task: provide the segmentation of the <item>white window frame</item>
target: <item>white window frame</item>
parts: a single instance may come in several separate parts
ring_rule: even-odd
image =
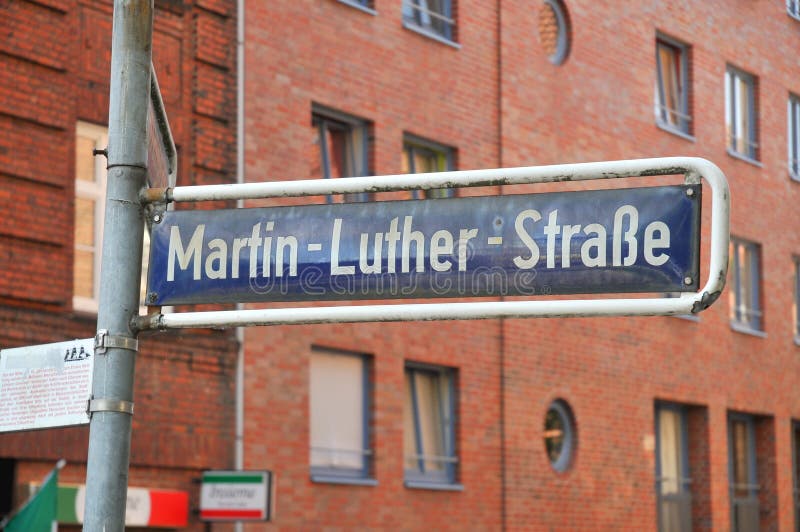
[[[101,271],[107,177],[106,158],[89,154],[93,159],[94,182],[80,179],[75,176],[75,197],[89,199],[94,202],[94,222],[93,233],[95,241],[93,246],[74,244],[74,250],[93,252],[92,290],[93,297],[78,296],[73,293],[73,310],[91,314],[97,314],[99,307],[100,275]],[[94,149],[105,150],[108,145],[108,127],[81,121],[76,123],[76,138],[79,136],[94,139]],[[147,275],[149,260],[149,229],[146,223],[143,235],[142,266],[142,274],[140,283],[140,303],[143,303],[146,295]],[[139,315],[144,315],[148,312],[144,305],[139,306]],[[166,309],[171,310],[171,306]]]
[[[726,146],[729,154],[752,161],[758,161],[759,154],[758,133],[758,120],[756,104],[756,77],[728,64],[725,75],[725,104]],[[740,88],[742,84],[748,87],[747,95],[742,95]],[[747,114],[747,122],[739,111],[744,106]],[[740,143],[744,144],[743,150],[736,147]],[[744,97],[747,101],[742,101]]]
[[[83,296],[73,295],[73,310],[97,314],[99,306],[99,286],[103,237],[104,211],[106,193],[107,171],[104,158],[98,157],[91,154],[80,154],[81,157],[93,157],[94,182],[75,178],[75,197],[93,200],[95,206],[93,235],[95,240],[93,246],[82,246],[74,243],[75,251],[88,251],[93,253],[93,294],[91,298]],[[107,127],[79,121],[76,126],[76,138],[79,136],[93,139],[95,149],[104,150],[108,144],[108,131]]]

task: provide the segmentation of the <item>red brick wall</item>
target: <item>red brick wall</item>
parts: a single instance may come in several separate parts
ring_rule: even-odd
[[[766,338],[732,332],[728,321],[729,303],[726,294],[696,322],[673,318],[571,319],[537,323],[509,321],[505,329],[507,386],[505,393],[509,439],[507,508],[511,528],[536,528],[540,518],[544,528],[651,529],[655,524],[654,453],[646,441],[653,436],[653,400],[663,399],[707,408],[705,465],[692,485],[696,506],[693,520],[699,529],[729,527],[726,412],[739,409],[774,417],[777,439],[785,438],[791,418],[800,416],[798,348],[792,341],[792,256],[800,251],[797,210],[800,186],[789,179],[786,163],[786,105],[788,93],[799,91],[797,63],[781,50],[798,44],[800,23],[787,15],[784,4],[765,1],[639,4],[566,2],[572,22],[572,53],[563,66],[550,65],[530,29],[537,23],[535,4],[505,3],[503,14],[503,166],[682,155],[702,156],[718,164],[730,181],[732,202],[731,233],[762,243],[762,284]],[[658,129],[653,114],[656,32],[661,32],[691,44],[693,141]],[[726,154],[723,78],[727,63],[751,72],[758,80],[760,164],[751,164]],[[521,429],[520,440],[538,440],[543,409],[556,394],[573,404],[580,435],[578,458],[570,472],[562,476],[549,471],[536,443],[518,448],[512,441]],[[773,448],[761,446],[759,460],[775,461],[777,505],[761,509],[764,529],[793,529],[791,458],[786,439]],[[705,452],[691,444],[690,455]],[[767,470],[760,482],[773,482]]]
[[[106,125],[108,113],[112,3],[104,0],[35,1],[19,0],[0,3],[0,146],[0,310],[0,349],[94,336],[96,317],[72,311],[75,128],[78,120]],[[188,490],[195,501],[198,487],[190,481],[204,469],[233,467],[234,379],[237,344],[232,333],[217,330],[140,335],[140,353],[137,361],[130,485]],[[187,2],[156,0],[153,56],[166,108],[180,154],[179,183],[233,182],[235,145],[235,3],[231,0]],[[40,480],[43,472],[63,456],[70,462],[62,476],[75,484],[84,482],[89,427],[0,435],[0,457],[18,459],[17,484]]]
[[[515,320],[462,323],[274,327],[246,330],[246,467],[274,469],[278,476],[278,526],[285,528],[332,526],[461,528],[555,530],[647,530],[656,526],[653,402],[661,399],[688,405],[694,522],[698,530],[729,527],[727,412],[750,411],[774,418],[776,446],[761,448],[775,464],[775,501],[764,508],[764,528],[790,530],[793,524],[788,428],[790,419],[800,417],[799,366],[791,325],[792,254],[800,253],[797,209],[800,187],[788,178],[786,164],[786,101],[789,91],[799,92],[796,61],[784,51],[797,46],[799,22],[790,18],[781,2],[621,3],[567,1],[573,36],[571,54],[562,66],[550,64],[537,38],[539,2],[458,2],[458,50],[402,28],[400,1],[375,2],[373,17],[334,0],[248,5],[246,155],[248,181],[308,178],[311,106],[317,103],[370,120],[374,127],[374,173],[399,173],[403,131],[456,147],[460,169],[516,166],[691,154],[709,158],[723,169],[731,183],[733,233],[763,245],[764,338],[731,331],[727,294],[696,321],[665,317],[643,318]],[[309,481],[308,358],[313,344],[374,355],[376,488],[316,484]],[[403,362],[411,359],[457,367],[460,386],[458,441],[463,492],[436,492],[403,488],[402,453]],[[690,44],[692,140],[659,129],[654,121],[655,39],[658,31]],[[723,79],[728,62],[758,77],[760,164],[748,163],[726,154]],[[546,408],[556,397],[568,401],[575,415],[578,435],[577,455],[567,473],[554,473],[544,452],[542,430]],[[704,242],[708,239],[709,204],[706,196]]]

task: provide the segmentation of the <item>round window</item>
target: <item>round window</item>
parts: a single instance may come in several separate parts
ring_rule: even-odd
[[[540,43],[550,62],[556,65],[560,65],[566,60],[570,50],[570,36],[571,30],[567,10],[561,0],[544,0],[539,12],[539,35]]]
[[[570,466],[576,444],[576,435],[571,410],[567,403],[561,400],[557,400],[552,402],[547,411],[544,424],[544,440],[546,452],[553,468],[559,472],[563,472]]]

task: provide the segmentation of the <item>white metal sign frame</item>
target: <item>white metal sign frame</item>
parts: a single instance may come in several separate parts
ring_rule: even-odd
[[[700,312],[712,304],[720,295],[725,283],[728,264],[730,197],[728,183],[722,171],[707,159],[689,157],[658,158],[514,168],[310,180],[179,187],[164,189],[151,189],[144,192],[144,200],[154,202],[229,200],[313,196],[351,193],[544,183],[674,175],[684,174],[686,183],[699,183],[702,178],[712,187],[709,276],[701,290],[676,297],[460,302],[334,306],[170,313],[156,313],[137,318],[138,330],[348,322],[376,322],[550,317],[677,315]]]

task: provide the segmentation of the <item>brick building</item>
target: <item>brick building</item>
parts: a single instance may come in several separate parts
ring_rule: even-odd
[[[432,170],[490,168],[681,155],[702,156],[719,165],[729,179],[732,193],[732,258],[726,293],[710,310],[693,317],[608,318],[299,326],[252,328],[245,332],[245,468],[274,470],[277,475],[277,527],[286,528],[613,530],[681,529],[794,530],[798,527],[797,471],[800,410],[797,298],[799,240],[798,121],[798,63],[789,50],[800,43],[797,1],[587,3],[579,0],[520,2],[381,0],[312,0],[288,3],[248,3],[246,21],[245,148],[247,181],[391,174]],[[519,192],[508,189],[458,190],[457,196]],[[411,199],[411,194],[394,193],[369,199]]]
[[[797,62],[789,51],[798,43],[800,5],[791,1],[591,3],[578,0],[519,2],[444,0],[306,0],[298,2],[246,2],[245,41],[245,177],[252,181],[521,166],[676,155],[703,156],[723,168],[732,192],[732,258],[726,293],[711,309],[695,317],[605,318],[264,327],[245,330],[245,469],[272,469],[277,475],[275,524],[248,528],[621,530],[797,529],[800,422],[798,303],[800,106]],[[102,192],[85,184],[103,170],[86,158],[86,147],[103,147],[108,92],[111,4],[100,0],[66,2],[16,0],[0,6],[3,23],[0,116],[1,209],[6,215],[0,233],[0,348],[94,335],[91,274],[94,266],[86,206]],[[141,336],[129,485],[185,492],[196,507],[198,471],[233,466],[234,336],[217,330]],[[162,1],[157,2],[154,60],[181,156],[179,185],[234,181],[234,1]],[[0,515],[20,500],[19,488],[40,479],[59,456],[69,460],[62,483],[84,482],[87,430],[80,428],[0,436]],[[457,190],[457,196],[520,192],[520,187]],[[385,193],[369,199],[412,199],[412,193]],[[57,152],[40,165],[44,146]]]
[[[0,349],[95,336],[99,250],[104,195],[105,159],[92,156],[92,150],[106,148],[113,2],[103,0],[14,0],[0,3],[0,79],[0,250]],[[175,496],[167,504],[177,504],[195,530],[203,527],[190,511],[197,506],[197,485],[192,482],[204,469],[234,466],[233,410],[237,343],[231,331],[192,331],[140,337],[129,486],[141,488],[130,507],[144,496],[150,501],[150,513],[134,522],[151,522],[156,511],[170,511],[152,493]],[[154,62],[179,153],[180,183],[221,183],[235,180],[235,86],[226,80],[235,78],[235,2],[210,0],[193,2],[161,0],[155,2]],[[0,435],[0,516],[25,501],[31,483],[39,482],[60,457],[68,461],[59,478],[67,496],[74,496],[85,482],[88,426]],[[74,511],[60,522],[76,523]]]

